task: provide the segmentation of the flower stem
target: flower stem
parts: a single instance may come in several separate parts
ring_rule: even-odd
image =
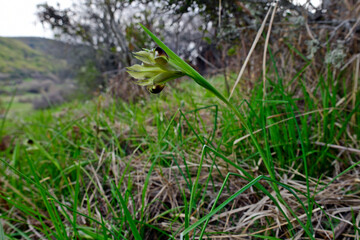
[[[213,86],[201,75],[199,73],[194,76],[195,75],[187,75],[191,78],[197,83],[211,92],[222,101],[227,105],[227,107],[233,110],[241,123],[250,135],[251,138],[262,159],[269,174],[271,178],[271,179],[276,180],[276,177],[273,171],[272,171],[270,163],[259,143],[255,137],[251,129],[246,122],[245,118],[244,117],[236,107],[235,105],[234,105],[226,98]],[[273,188],[276,192],[280,201],[282,198],[279,194],[279,190],[276,184],[272,183]]]

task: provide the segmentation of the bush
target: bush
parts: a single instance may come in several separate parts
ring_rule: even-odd
[[[36,109],[44,109],[49,108],[53,106],[59,105],[65,101],[64,97],[61,95],[61,91],[56,91],[45,95],[45,94],[40,98],[34,100],[33,103],[33,108]]]
[[[33,103],[33,108],[36,109],[45,109],[62,104],[63,103],[70,100],[74,97],[75,93],[75,86],[70,84],[66,84],[68,85],[61,87],[63,88],[56,89],[48,93],[43,94],[40,98],[35,99],[32,103]]]

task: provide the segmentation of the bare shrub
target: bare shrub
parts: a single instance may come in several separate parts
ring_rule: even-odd
[[[144,87],[141,87],[135,84],[133,84],[131,79],[127,73],[126,74],[125,70],[121,70],[118,74],[114,75],[110,80],[108,86],[108,93],[112,96],[116,98],[120,98],[126,101],[135,101],[139,98],[143,98],[144,96],[148,95]]]
[[[62,96],[60,91],[56,91],[51,93],[42,95],[42,97],[34,100],[33,103],[33,108],[36,109],[43,109],[50,108],[50,107],[58,105],[64,102],[64,98]]]
[[[23,103],[32,103],[33,102],[33,98],[29,97],[21,97],[23,98],[19,98],[18,101],[18,102]]]
[[[48,92],[54,86],[54,82],[50,80],[43,80],[45,81],[37,80],[31,80],[33,81],[25,82],[24,82],[18,85],[18,90],[21,92],[35,93]]]
[[[67,85],[60,87],[57,88],[48,93],[44,93],[41,97],[36,99],[32,101],[34,110],[35,109],[44,109],[59,105],[65,102],[70,100],[74,94],[76,89],[74,85],[70,84],[67,84]]]

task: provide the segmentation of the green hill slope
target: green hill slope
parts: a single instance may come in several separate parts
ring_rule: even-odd
[[[79,64],[81,65],[84,61],[84,59],[90,59],[93,57],[94,51],[91,47],[85,45],[73,43],[69,43],[58,40],[49,39],[37,37],[14,37],[13,39],[23,42],[31,48],[44,54],[52,56],[57,59],[67,60],[65,61],[71,66]]]
[[[10,38],[4,38],[0,37],[0,73],[5,73],[11,78],[22,77],[26,77],[36,75],[46,76],[48,75],[55,74],[62,69],[66,68],[66,61],[57,59],[50,55],[47,55],[39,51],[33,49],[24,43],[20,41]]]

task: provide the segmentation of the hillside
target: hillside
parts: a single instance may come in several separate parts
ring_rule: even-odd
[[[0,37],[0,73],[7,78],[35,77],[41,78],[55,74],[66,68],[67,64],[65,60],[56,58],[52,56],[33,49],[24,43],[15,39],[9,38],[4,38]]]
[[[43,38],[37,37],[14,37],[13,39],[20,41],[28,46],[33,49],[44,54],[49,55],[57,59],[65,60],[68,64],[70,66],[82,65],[86,60],[90,58],[93,53],[92,49],[88,46],[81,44],[73,44],[64,42],[57,40]]]
[[[50,55],[56,57],[56,58],[65,59],[68,57],[69,51],[70,53],[73,49],[70,44],[68,44],[64,42],[56,40],[43,38],[39,37],[14,37],[10,39],[13,39],[19,41],[25,44],[31,48],[42,53]]]
[[[45,108],[59,104],[67,100],[69,96],[73,93],[76,84],[74,79],[80,67],[88,57],[91,52],[86,49],[89,47],[69,44],[60,41],[42,38],[32,37],[10,38],[0,38],[0,102],[4,106],[8,105],[12,101],[12,106],[9,113],[13,116],[22,113],[26,113],[34,109]],[[15,91],[17,95],[13,97]]]

